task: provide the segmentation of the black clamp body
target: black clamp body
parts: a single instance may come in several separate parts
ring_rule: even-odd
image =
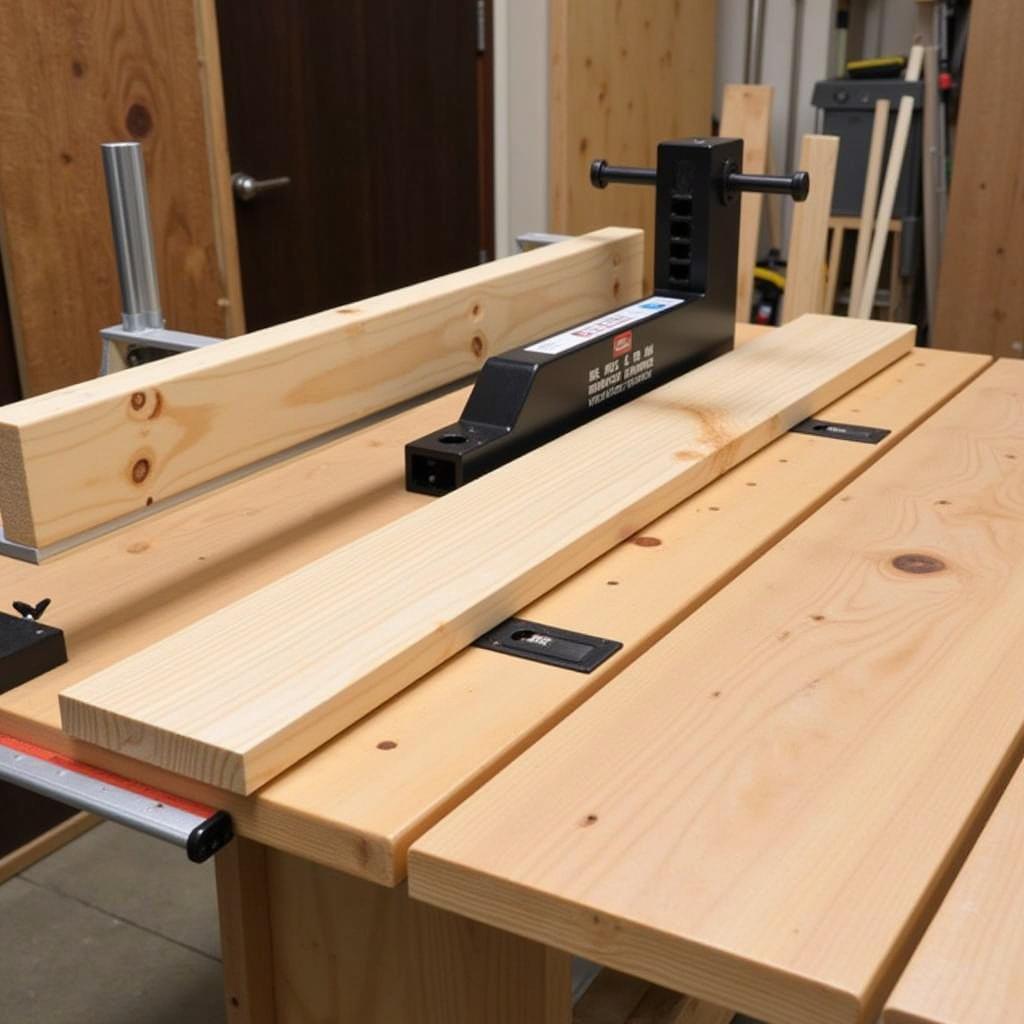
[[[59,629],[38,621],[51,601],[47,599],[34,606],[20,602],[13,603],[18,617],[0,611],[0,694],[37,677],[68,661],[64,633]]]
[[[591,169],[591,182],[600,189],[611,183],[656,185],[654,294],[550,337],[487,359],[459,421],[406,445],[406,484],[409,491],[442,495],[725,352],[733,347],[740,214],[739,193],[747,190],[784,192],[799,200],[806,197],[809,177],[801,172],[790,178],[742,175],[743,140],[716,138],[661,142],[656,169],[616,168],[596,160]]]

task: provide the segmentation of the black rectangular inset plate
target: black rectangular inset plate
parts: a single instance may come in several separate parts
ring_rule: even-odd
[[[792,432],[801,433],[833,439],[851,441],[870,444],[877,444],[891,433],[891,429],[860,426],[812,418],[808,418],[792,428]]]
[[[514,618],[505,621],[475,641],[473,646],[579,672],[590,673],[623,647],[621,642],[578,633],[525,620]]]
[[[27,619],[0,612],[0,694],[37,677],[67,661],[67,656],[64,635],[60,629]]]

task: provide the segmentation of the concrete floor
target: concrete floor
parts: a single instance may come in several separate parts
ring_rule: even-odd
[[[111,823],[103,823],[0,886],[0,1023],[22,1024],[221,1024],[224,1014],[213,864],[191,865],[182,850]]]
[[[0,886],[0,1024],[220,1024],[225,1021],[213,863],[193,865],[178,848],[111,823],[103,823]],[[574,999],[580,998],[600,968],[578,959],[573,966]],[[736,1017],[733,1024],[758,1024],[748,1018]]]

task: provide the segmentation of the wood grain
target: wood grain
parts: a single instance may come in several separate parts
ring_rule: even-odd
[[[999,362],[656,646],[413,846],[408,867],[413,896],[776,1024],[872,1021],[1024,749],[1024,622],[1024,365]]]
[[[571,1009],[570,957],[566,954],[409,899],[405,885],[389,890],[272,850],[267,853],[277,1022],[290,1024],[569,1024]]]
[[[743,169],[745,173],[763,174],[767,172],[772,107],[774,98],[774,87],[765,85],[726,85],[724,92],[720,134],[724,137],[738,137],[744,140]],[[751,316],[753,283],[753,273],[757,260],[764,196],[758,193],[744,193],[741,198],[740,238],[738,252],[736,322],[748,322]]]
[[[66,687],[183,628],[430,500],[404,491],[401,454],[405,441],[457,416],[466,392],[446,396],[106,537],[39,566],[8,562],[3,570],[7,587],[30,598],[54,597],[50,617],[65,630],[73,655],[69,663],[0,697],[0,729],[80,759],[230,811],[240,834],[386,885],[402,881],[409,844],[750,563],[991,362],[987,357],[918,349],[823,411],[827,419],[891,427],[894,433],[878,446],[821,444],[806,435],[787,434],[646,528],[661,544],[651,547],[626,541],[523,611],[531,618],[622,640],[626,649],[590,675],[557,671],[520,659],[503,659],[499,674],[489,654],[470,648],[247,799],[70,738],[60,730],[57,694]],[[738,324],[737,341],[766,329]]]
[[[826,250],[839,145],[838,136],[804,135],[798,168],[810,173],[810,192],[806,202],[795,204],[786,271],[786,282],[783,306],[783,321],[788,323],[807,313],[821,313],[824,309]]]
[[[294,321],[9,406],[0,411],[0,508],[8,538],[41,547],[142,508],[369,414],[476,372],[488,356],[563,328],[640,296],[642,237],[637,230],[611,228],[536,251],[518,255]]]
[[[809,317],[712,361],[348,546],[182,632],[61,693],[61,725],[73,736],[239,793],[250,793],[554,586],[784,432],[904,354],[913,346],[914,328],[901,325],[873,325],[835,318]],[[267,623],[303,608],[301,630],[267,633]]]
[[[956,139],[948,218],[940,270],[933,343],[939,347],[1021,358],[1024,351],[1024,205],[1021,201],[1019,168],[1024,164],[1024,80],[1020,72],[1020,55],[1024,50],[1024,23],[1016,0],[990,0],[973,8]]]
[[[174,328],[221,337],[225,332],[224,291],[213,220],[211,184],[197,56],[194,0],[149,3],[144,0],[1,0],[0,5],[0,199],[0,231],[25,395],[37,394],[94,377],[99,369],[99,329],[119,321],[121,308],[99,145],[104,141],[135,140],[143,144],[164,312]]]
[[[658,142],[710,133],[715,43],[715,4],[697,0],[646,0],[641,9],[617,0],[552,0],[550,7],[550,46],[549,187],[551,231],[577,234],[610,222],[643,228],[648,239],[644,278],[645,291],[651,291],[653,277],[654,195],[651,188],[617,187],[596,191],[589,182],[590,161],[604,157],[609,163],[653,167]]]
[[[1024,769],[1018,769],[977,841],[890,998],[884,1014],[885,1024],[1004,1024],[1019,1017],[1024,1006],[1024,857]]]

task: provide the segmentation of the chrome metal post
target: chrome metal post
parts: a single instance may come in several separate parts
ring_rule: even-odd
[[[102,143],[102,157],[106,179],[112,228],[122,295],[122,326],[127,332],[162,328],[164,323],[161,308],[144,164],[141,145],[134,142]]]

